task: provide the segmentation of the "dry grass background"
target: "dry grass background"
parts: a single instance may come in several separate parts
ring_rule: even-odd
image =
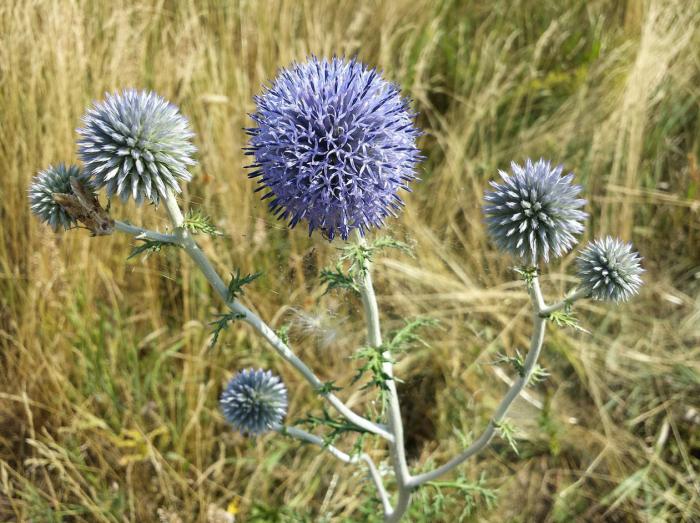
[[[500,441],[461,469],[471,479],[484,478],[500,495],[494,509],[480,505],[473,519],[481,521],[700,521],[700,167],[700,8],[694,0],[436,2],[427,0],[354,1],[79,1],[6,0],[0,12],[0,521],[215,521],[214,511],[237,499],[240,521],[367,521],[378,505],[366,501],[365,480],[318,451],[275,436],[248,442],[228,430],[217,411],[217,394],[234,369],[265,364],[281,374],[292,391],[292,418],[320,406],[306,385],[243,325],[230,328],[216,349],[208,349],[209,322],[220,307],[205,282],[178,252],[125,262],[131,239],[120,236],[90,239],[84,231],[54,235],[30,216],[25,191],[31,176],[51,162],[76,160],[75,130],[87,105],[110,90],[131,86],[154,89],[180,106],[195,128],[200,163],[184,199],[211,214],[228,237],[204,245],[222,272],[265,270],[265,277],[247,290],[246,301],[277,327],[290,322],[293,345],[324,378],[349,382],[352,350],[362,341],[358,303],[337,293],[323,296],[315,274],[335,257],[335,247],[271,220],[246,177],[242,150],[253,96],[278,68],[308,55],[353,55],[381,69],[414,99],[425,134],[420,143],[427,157],[403,218],[391,224],[392,234],[415,243],[416,257],[384,258],[377,266],[377,287],[388,331],[405,317],[425,314],[441,319],[441,328],[430,333],[431,349],[417,349],[402,358],[399,369],[414,466],[443,461],[460,448],[453,426],[467,434],[482,427],[504,390],[503,373],[489,363],[497,353],[525,345],[529,331],[526,294],[505,260],[485,238],[478,203],[487,181],[512,159],[546,156],[576,171],[589,200],[589,234],[615,233],[634,242],[645,258],[646,284],[639,299],[620,307],[587,302],[578,311],[589,334],[550,328],[542,361],[553,375],[516,404],[512,416],[519,430],[519,457]],[[572,255],[551,266],[543,282],[551,300],[572,284]],[[163,211],[115,204],[115,215],[163,229],[167,225]],[[455,521],[465,501],[455,497],[441,517],[419,502],[410,521]],[[365,396],[355,388],[341,392],[359,407]]]

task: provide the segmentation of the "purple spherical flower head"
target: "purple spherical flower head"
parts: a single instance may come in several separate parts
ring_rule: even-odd
[[[494,190],[486,193],[484,199],[486,203],[484,210],[489,233],[500,248],[522,258],[535,266],[540,258],[548,263],[550,254],[558,257],[568,252],[577,241],[575,236],[583,231],[583,222],[587,215],[579,209],[585,204],[585,200],[577,198],[582,187],[572,184],[573,173],[561,177],[563,166],[552,168],[550,162],[541,159],[535,163],[528,159],[524,167],[512,162],[512,175],[499,171],[504,183],[490,182]]]
[[[415,138],[420,134],[413,124],[414,115],[396,86],[383,80],[377,71],[355,61],[335,58],[330,60],[313,58],[282,70],[272,85],[256,98],[257,112],[251,115],[258,127],[247,129],[252,138],[247,152],[256,158],[250,177],[259,177],[260,190],[268,190],[263,199],[270,198],[269,207],[279,219],[288,220],[292,228],[302,219],[308,222],[309,232],[319,228],[330,241],[338,234],[346,240],[351,230],[356,229],[362,234],[371,227],[380,227],[387,216],[396,216],[403,204],[397,193],[400,189],[409,190],[408,183],[416,179],[415,165],[421,159]]]

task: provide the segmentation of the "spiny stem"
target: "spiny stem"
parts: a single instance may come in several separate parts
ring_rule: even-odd
[[[565,308],[571,305],[575,302],[581,299],[588,297],[589,292],[583,289],[575,289],[567,295],[563,300],[552,305],[543,307],[539,312],[541,317],[547,317],[552,314],[552,313]]]
[[[168,237],[165,241],[180,244],[196,264],[215,290],[230,309],[234,312],[242,315],[242,320],[249,324],[288,362],[310,383],[315,390],[322,390],[324,384],[303,361],[298,358],[293,352],[277,335],[274,331],[255,314],[236,300],[228,301],[228,288],[187,230],[183,229],[184,217],[173,194],[169,193],[163,200],[166,210],[176,230],[176,234]],[[342,415],[350,422],[367,431],[378,435],[393,443],[394,438],[392,434],[384,428],[357,414],[353,411],[331,392],[319,393]],[[131,234],[136,234],[140,235],[153,232],[119,222],[118,230]]]
[[[495,434],[499,423],[503,420],[513,402],[517,398],[528,382],[537,362],[542,346],[545,334],[546,320],[541,314],[545,307],[538,279],[535,275],[530,288],[530,296],[533,312],[533,332],[531,337],[530,346],[524,365],[523,375],[515,380],[496,410],[483,433],[466,449],[460,454],[445,464],[432,471],[415,476],[409,481],[409,486],[416,487],[426,482],[434,480],[448,472],[488,446]]]
[[[138,240],[149,240],[170,243],[179,243],[179,237],[175,235],[164,234],[116,220],[115,223],[115,230],[135,236]]]
[[[399,489],[398,501],[393,511],[385,513],[385,521],[390,522],[399,521],[410,503],[410,488],[407,488],[407,483],[411,478],[406,461],[400,405],[393,372],[392,355],[387,350],[383,355],[384,362],[382,366],[383,373],[389,377],[386,382],[388,394],[388,425],[395,439],[390,445],[390,452]],[[382,341],[378,307],[371,277],[371,265],[368,261],[360,272],[360,279],[359,286],[366,318],[369,344],[375,347],[381,347]],[[358,240],[361,245],[366,245],[366,240],[358,232]]]

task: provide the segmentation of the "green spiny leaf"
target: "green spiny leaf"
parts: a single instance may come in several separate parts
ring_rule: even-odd
[[[414,255],[413,248],[406,243],[397,240],[390,236],[384,236],[376,239],[372,244],[372,248],[374,252],[378,252],[387,249],[395,249],[400,251],[413,257]]]
[[[244,293],[243,287],[261,276],[263,272],[257,272],[243,276],[241,276],[240,270],[237,268],[235,274],[231,272],[231,280],[228,286],[227,300],[230,302],[235,300]]]
[[[334,268],[326,268],[322,270],[320,276],[321,282],[327,285],[326,292],[335,289],[343,289],[350,290],[355,293],[360,293],[360,282],[366,275],[368,267],[375,254],[385,249],[392,248],[400,250],[407,253],[412,254],[410,246],[385,235],[368,244],[353,243],[341,248],[339,261]]]
[[[350,455],[358,455],[363,453],[364,444],[367,434],[368,433],[360,433],[353,445]]]
[[[209,324],[213,326],[212,333],[213,336],[209,347],[213,347],[217,343],[219,336],[223,330],[225,330],[230,322],[236,320],[245,318],[245,315],[240,313],[234,312],[230,312],[217,315],[217,319]]]
[[[428,327],[433,327],[439,324],[437,320],[429,318],[420,317],[412,320],[405,320],[405,325],[400,329],[392,333],[391,338],[384,346],[384,350],[394,353],[404,351],[418,343],[429,348],[429,344],[418,334],[418,330]]]
[[[212,236],[219,236],[223,235],[213,224],[211,218],[198,209],[197,210],[191,209],[187,213],[184,219],[183,228],[195,234],[203,233]]]
[[[570,327],[583,332],[590,333],[581,326],[573,313],[567,308],[561,310],[555,311],[549,314],[548,319],[552,322],[559,327]]]
[[[276,334],[285,345],[289,345],[289,331],[292,325],[288,323],[283,325],[278,329]]]
[[[340,257],[340,262],[350,262],[349,273],[353,277],[357,276],[362,277],[366,275],[368,264],[372,262],[375,255],[381,251],[390,248],[397,249],[408,254],[412,255],[412,249],[408,244],[398,241],[389,236],[384,236],[375,240],[369,244],[364,244],[354,243],[342,248],[342,253]]]
[[[311,431],[320,427],[324,427],[331,431],[323,436],[325,445],[331,445],[343,434],[349,432],[364,434],[368,431],[359,427],[344,420],[332,418],[325,407],[322,409],[322,416],[308,415],[307,417],[294,421],[292,425],[305,425]]]
[[[350,358],[354,360],[365,360],[364,364],[358,368],[355,375],[352,380],[352,384],[362,379],[366,374],[370,374],[370,381],[362,387],[364,389],[375,386],[384,391],[388,390],[387,381],[394,379],[385,372],[383,368],[384,363],[392,361],[385,357],[383,348],[367,346],[360,349]]]
[[[468,517],[473,516],[479,504],[484,504],[488,510],[494,507],[497,499],[497,492],[487,487],[483,472],[477,481],[470,480],[463,475],[459,475],[456,479],[447,481],[435,481],[427,482],[426,485],[431,487],[436,490],[434,498],[438,498],[438,502],[434,507],[440,511],[444,510],[448,498],[442,493],[445,489],[458,491],[459,496],[450,496],[451,499],[457,497],[464,506],[458,521],[463,521]]]
[[[516,427],[509,421],[504,419],[499,422],[494,422],[494,427],[498,430],[499,434],[509,445],[518,456],[519,453],[515,439]]]
[[[384,364],[394,362],[388,354],[394,354],[405,350],[418,343],[428,346],[427,342],[419,336],[418,331],[424,327],[437,325],[438,321],[427,318],[418,318],[410,321],[406,321],[404,327],[394,332],[388,342],[379,347],[366,346],[361,348],[352,356],[352,360],[364,360],[363,364],[358,368],[351,382],[356,383],[366,375],[370,376],[369,381],[362,388],[368,388],[374,386],[378,387],[381,391],[388,391],[387,381],[401,382],[398,378],[391,376],[384,371]]]
[[[513,366],[516,371],[520,377],[524,377],[525,371],[524,359],[520,352],[516,349],[516,356],[508,356],[504,354],[499,354],[497,359],[491,363],[495,364],[499,364],[506,363]]]
[[[538,268],[529,266],[524,266],[520,267],[515,267],[513,270],[521,276],[521,277],[526,283],[528,289],[531,289],[535,278],[538,276]]]
[[[321,283],[327,284],[326,293],[334,289],[345,289],[350,290],[356,293],[359,293],[359,286],[351,274],[347,274],[343,272],[342,265],[338,264],[335,269],[335,270],[327,268],[323,269],[320,274]]]
[[[545,380],[550,374],[546,369],[538,364],[535,364],[533,369],[528,380],[528,385],[533,384],[539,383]]]
[[[513,366],[513,367],[521,378],[524,378],[526,371],[524,359],[519,350],[516,349],[516,356],[508,356],[500,353],[498,358],[491,363],[495,364],[506,363]],[[528,384],[533,384],[543,381],[550,375],[546,370],[538,364],[535,364],[528,380]]]
[[[373,250],[370,246],[359,244],[350,244],[342,248],[342,253],[340,257],[340,262],[349,262],[349,267],[348,271],[351,276],[357,276],[364,277],[366,274],[368,265],[372,260]]]
[[[153,240],[141,240],[144,242],[142,244],[132,249],[132,250],[127,259],[128,260],[145,253],[146,257],[151,254],[160,252],[163,247],[180,247],[180,245],[175,243]]]
[[[323,383],[317,390],[318,395],[325,395],[329,394],[333,392],[342,390],[342,388],[335,386],[335,382],[331,380]]]

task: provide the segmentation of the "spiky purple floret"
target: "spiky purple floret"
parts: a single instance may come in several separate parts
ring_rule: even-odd
[[[581,252],[576,261],[581,288],[587,291],[596,300],[626,301],[638,292],[640,287],[643,283],[640,276],[644,271],[641,266],[641,259],[638,253],[632,250],[632,245],[610,236],[590,242]]]
[[[563,166],[552,168],[550,162],[541,159],[535,163],[528,159],[524,167],[511,162],[512,176],[499,170],[503,183],[489,182],[494,190],[486,193],[484,211],[489,233],[500,248],[517,256],[534,265],[541,259],[548,263],[550,255],[558,257],[568,252],[577,241],[575,236],[583,231],[583,223],[587,215],[579,209],[585,204],[585,200],[577,198],[582,187],[572,184],[573,173],[561,177]]]
[[[256,435],[269,431],[280,423],[286,414],[288,402],[286,388],[280,378],[274,375],[269,371],[247,369],[240,372],[230,380],[220,399],[220,407],[225,418],[239,431],[244,434]]]
[[[54,200],[53,193],[60,193],[69,194],[73,192],[70,183],[70,177],[80,177],[81,173],[78,166],[60,163],[39,172],[32,180],[28,192],[31,211],[42,221],[50,225],[55,232],[62,226],[66,231],[76,224],[75,220]]]
[[[259,177],[260,190],[268,190],[263,199],[270,198],[269,208],[280,219],[287,220],[292,228],[302,219],[308,222],[309,232],[319,228],[331,241],[337,234],[346,240],[351,230],[358,229],[362,234],[371,227],[380,227],[387,216],[396,216],[404,204],[397,193],[400,189],[409,190],[408,183],[416,179],[415,167],[420,158],[415,139],[420,134],[414,125],[414,115],[396,86],[383,80],[377,71],[355,61],[336,58],[330,60],[313,58],[282,70],[272,85],[256,98],[257,110],[251,117],[258,126],[247,130],[251,137],[248,153],[256,157],[250,177]]]
[[[84,128],[77,130],[81,138],[78,143],[79,154],[85,165],[84,170],[96,188],[106,187],[108,198],[117,193],[124,202],[131,196],[139,205],[146,198],[155,204],[170,191],[181,192],[179,181],[188,181],[192,178],[187,168],[195,163],[192,157],[196,149],[191,142],[193,135],[186,118],[181,115],[178,108],[153,92],[139,91],[129,89],[120,93],[108,94],[105,101],[94,105],[83,118]]]

